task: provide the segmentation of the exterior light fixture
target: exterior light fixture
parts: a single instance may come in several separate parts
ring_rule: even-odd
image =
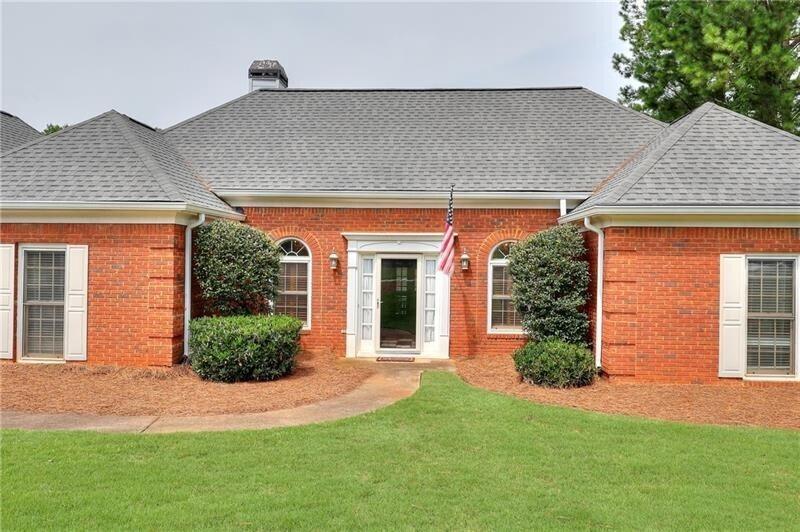
[[[460,258],[460,262],[462,271],[466,271],[469,270],[470,262],[470,257],[467,253],[466,249],[464,249]]]
[[[338,267],[339,262],[339,258],[335,251],[336,250],[332,251],[328,258],[329,260],[329,265],[331,270],[336,270]]]

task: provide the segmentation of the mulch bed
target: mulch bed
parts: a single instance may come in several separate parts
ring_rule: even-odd
[[[368,367],[350,364],[335,355],[301,353],[294,374],[271,382],[223,384],[203,381],[186,366],[170,368],[119,368],[70,365],[0,364],[0,408],[7,410],[56,413],[64,412],[111,415],[172,415],[183,416],[232,413],[253,413],[288,408],[317,402],[350,392],[356,388],[374,372]]]
[[[706,385],[682,384],[622,383],[601,379],[589,387],[561,390],[534,386],[521,382],[509,357],[478,357],[466,359],[456,359],[457,371],[466,382],[479,387],[542,403],[558,405],[608,413],[636,415],[684,422],[735,425],[749,425],[800,429],[800,385],[757,386],[746,384],[710,384]]]

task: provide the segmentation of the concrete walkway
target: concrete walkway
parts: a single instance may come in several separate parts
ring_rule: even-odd
[[[320,402],[287,409],[248,414],[232,414],[197,416],[125,416],[55,413],[51,414],[10,411],[0,411],[0,429],[53,430],[83,430],[128,433],[162,433],[262,429],[301,425],[341,419],[376,410],[413,394],[419,387],[421,372],[427,369],[454,371],[451,361],[420,362],[410,363],[359,361],[353,363],[374,365],[376,372],[357,388],[347,394]]]

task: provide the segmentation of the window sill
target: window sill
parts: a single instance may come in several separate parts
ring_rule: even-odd
[[[746,381],[759,382],[791,382],[800,381],[800,375],[766,375],[750,374],[746,374],[742,379]]]
[[[491,329],[487,331],[487,336],[490,338],[526,338],[527,336],[523,330],[517,330],[511,329],[507,330],[499,329]]]
[[[58,359],[36,358],[23,358],[21,357],[16,359],[16,362],[26,364],[65,364],[67,360],[63,359]]]

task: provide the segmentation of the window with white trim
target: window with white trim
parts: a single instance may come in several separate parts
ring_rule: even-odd
[[[275,312],[279,314],[285,314],[301,320],[304,324],[304,328],[309,328],[311,321],[311,254],[306,244],[299,239],[289,238],[278,243],[281,254],[278,290],[277,299],[275,303]]]
[[[24,249],[23,254],[23,288],[22,295],[23,321],[22,358],[51,359],[62,359],[64,355],[65,303],[65,259],[66,251],[62,249]]]
[[[767,374],[782,375],[793,374],[794,369],[795,287],[795,261],[791,259],[751,258],[747,260],[747,374]]]
[[[512,299],[512,279],[510,273],[508,256],[515,241],[507,241],[499,244],[494,248],[490,256],[488,271],[489,301],[489,327],[491,331],[502,332],[521,332],[521,320]]]

